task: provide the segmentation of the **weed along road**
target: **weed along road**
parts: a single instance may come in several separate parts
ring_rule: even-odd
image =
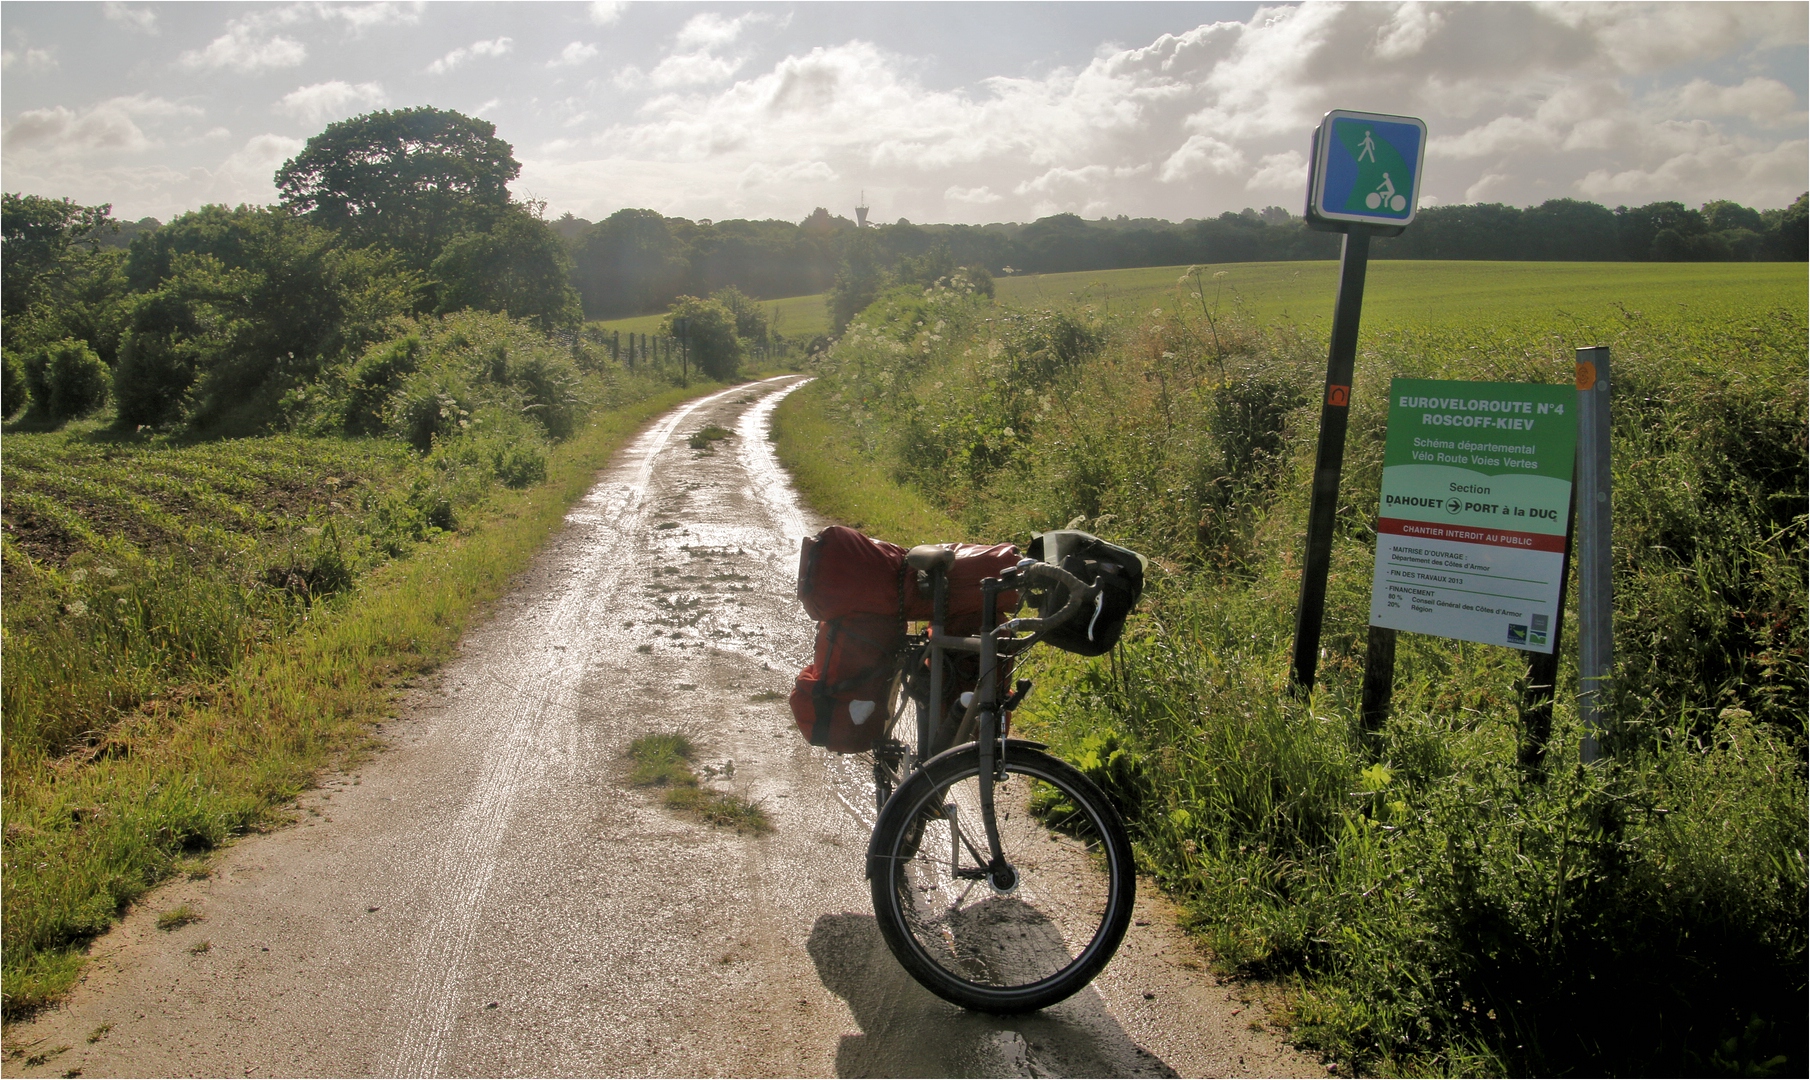
[[[66,1003],[8,1031],[7,1075],[977,1075],[1307,1075],[1325,1067],[1277,1043],[1239,987],[1217,983],[1149,885],[1122,951],[1091,988],[1047,1012],[1005,1019],[962,1012],[920,989],[885,950],[871,913],[861,858],[873,817],[870,779],[856,766],[804,744],[783,700],[811,646],[812,627],[793,595],[798,539],[821,525],[800,507],[765,438],[770,411],[799,380],[787,377],[723,391],[678,408],[645,430],[603,475],[512,594],[433,678],[409,690],[380,734],[383,747],[301,799],[293,826],[243,840],[220,854],[212,875],[159,889],[96,945],[88,974]],[[658,790],[631,784],[627,750],[637,735],[678,731],[691,739],[705,787],[746,798],[766,813],[771,832],[736,831],[666,807]],[[157,918],[185,904],[199,919],[161,930]]]

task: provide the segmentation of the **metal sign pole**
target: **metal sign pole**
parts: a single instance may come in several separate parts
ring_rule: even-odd
[[[1371,232],[1364,225],[1351,225],[1342,245],[1340,280],[1329,349],[1328,372],[1323,398],[1318,446],[1295,631],[1292,674],[1294,683],[1301,691],[1311,689],[1315,679],[1337,507],[1338,491],[1348,424],[1350,396]]]
[[[1609,349],[1602,346],[1578,349],[1576,363],[1578,422],[1577,487],[1577,545],[1579,672],[1579,714],[1585,728],[1580,753],[1585,764],[1596,760],[1600,752],[1599,738],[1607,724],[1607,710],[1612,682],[1612,590]]]

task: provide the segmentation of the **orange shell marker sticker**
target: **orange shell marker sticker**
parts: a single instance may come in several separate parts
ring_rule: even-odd
[[[1576,365],[1576,388],[1581,391],[1593,390],[1597,382],[1597,372],[1593,363],[1589,361],[1578,361]]]

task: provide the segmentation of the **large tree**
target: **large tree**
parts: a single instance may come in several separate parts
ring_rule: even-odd
[[[595,317],[634,314],[664,306],[683,291],[689,271],[689,251],[660,214],[652,210],[622,209],[591,228],[576,245],[574,282],[581,296],[586,316]]]
[[[572,260],[556,232],[536,215],[536,207],[514,204],[487,231],[464,234],[448,243],[431,269],[438,292],[437,310],[442,313],[468,308],[496,312],[536,321],[542,330],[575,327],[582,319],[578,293],[570,285]]]
[[[381,243],[403,254],[415,268],[425,270],[454,236],[488,230],[509,205],[508,183],[520,173],[509,143],[496,137],[494,124],[452,111],[421,107],[370,113],[332,124],[278,170],[275,179],[284,207],[306,214],[313,222],[341,231],[359,243]]]
[[[6,193],[0,211],[0,251],[0,305],[4,318],[0,328],[7,349],[25,353],[68,338],[85,342],[110,365],[115,359],[120,330],[123,324],[126,284],[119,271],[125,253],[103,245],[119,226],[110,217],[108,205],[84,206],[70,200]]]

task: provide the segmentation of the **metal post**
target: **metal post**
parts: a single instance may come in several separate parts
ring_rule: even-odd
[[[1387,719],[1392,702],[1397,632],[1393,629],[1373,625],[1368,627],[1365,665],[1361,689],[1360,719],[1362,728],[1368,738],[1380,733]]]
[[[1559,662],[1564,640],[1566,600],[1577,532],[1579,459],[1574,458],[1572,491],[1567,511],[1566,539],[1559,571],[1559,585],[1551,636],[1551,653],[1527,652],[1527,676],[1523,685],[1520,718],[1523,731],[1518,761],[1528,775],[1537,778],[1542,776],[1545,750],[1550,733]]]
[[[1580,754],[1586,764],[1600,756],[1600,736],[1607,726],[1613,662],[1612,647],[1613,600],[1612,591],[1610,428],[1610,350],[1605,346],[1577,349],[1576,370],[1578,429],[1576,477],[1579,676],[1579,713],[1585,729]]]
[[[1323,399],[1303,572],[1296,619],[1292,675],[1295,688],[1304,692],[1314,685],[1325,604],[1325,598],[1349,412],[1349,402],[1371,233],[1362,225],[1353,225],[1343,239],[1339,287],[1329,349],[1328,373]]]

